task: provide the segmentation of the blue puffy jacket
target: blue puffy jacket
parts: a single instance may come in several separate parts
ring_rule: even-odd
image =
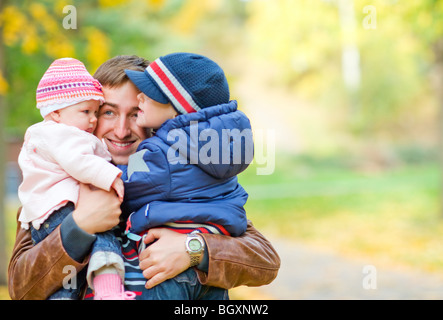
[[[249,196],[238,182],[237,175],[247,168],[253,157],[253,142],[250,122],[244,113],[237,109],[236,100],[229,103],[206,108],[194,113],[179,116],[166,122],[159,128],[154,136],[141,142],[136,153],[129,158],[128,166],[119,166],[123,173],[122,178],[125,184],[125,199],[122,207],[124,212],[131,213],[131,233],[138,233],[169,222],[190,220],[201,223],[210,222],[221,225],[233,236],[239,236],[246,230],[247,222],[244,206]]]

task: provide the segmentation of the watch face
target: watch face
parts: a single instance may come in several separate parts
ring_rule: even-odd
[[[202,246],[199,240],[197,239],[191,239],[189,242],[189,249],[193,251],[200,251],[200,250]]]

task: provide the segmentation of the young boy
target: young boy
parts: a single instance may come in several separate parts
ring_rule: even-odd
[[[18,161],[23,174],[23,181],[19,187],[18,193],[22,208],[19,218],[22,228],[31,228],[33,243],[37,244],[53,231],[61,223],[78,201],[79,182],[91,184],[106,190],[115,189],[122,202],[124,191],[123,181],[120,179],[121,171],[109,162],[111,157],[104,144],[92,134],[97,124],[96,116],[100,105],[104,100],[100,83],[88,73],[83,63],[73,58],[62,58],[54,61],[45,73],[38,85],[36,94],[37,106],[44,120],[27,128],[25,139]],[[89,285],[95,289],[97,299],[133,299],[132,293],[125,293],[123,289],[124,267],[120,244],[110,231],[98,235],[94,244],[87,276]],[[49,299],[79,299],[80,291],[75,288],[82,285],[71,285],[70,288],[63,288],[53,294]],[[79,275],[79,281],[83,281]]]
[[[238,236],[245,232],[247,223],[244,207],[248,196],[237,180],[237,174],[245,170],[252,160],[253,152],[253,144],[250,123],[245,114],[237,109],[237,103],[230,100],[229,87],[223,70],[213,61],[204,56],[188,53],[174,53],[159,58],[149,65],[144,72],[124,70],[130,79],[141,92],[138,96],[140,109],[137,120],[138,126],[154,128],[154,136],[141,142],[136,153],[130,156],[128,166],[119,166],[123,172],[122,178],[125,184],[125,199],[123,203],[123,211],[131,214],[128,220],[128,232],[131,238],[143,244],[141,235],[152,227],[165,226],[180,232],[190,234],[187,249],[191,259],[190,267],[195,266],[198,262],[202,246],[198,241],[202,241],[195,233],[204,232]],[[149,207],[155,205],[157,200],[170,202],[169,210],[161,215],[150,215]],[[180,209],[182,203],[195,204],[196,210],[184,212]],[[218,204],[217,210],[205,208],[205,203]]]

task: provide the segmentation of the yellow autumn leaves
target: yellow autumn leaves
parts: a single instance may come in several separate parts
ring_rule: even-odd
[[[127,0],[99,0],[99,4],[101,8],[113,7],[121,5],[127,3]],[[146,5],[151,8],[154,9],[161,9],[166,1],[167,0],[145,0]]]
[[[8,46],[13,46],[20,44],[23,52],[27,54],[32,54],[41,48],[45,50],[47,54],[55,58],[68,55],[72,55],[74,52],[72,45],[70,45],[68,37],[61,32],[62,27],[60,22],[53,15],[49,13],[45,6],[39,3],[31,3],[26,12],[13,5],[6,6],[0,16],[0,26],[2,27],[4,43]]]
[[[0,73],[0,95],[5,95],[7,93],[8,87],[9,87],[7,82],[3,76],[1,72]]]
[[[83,56],[90,71],[94,72],[103,61],[109,59],[112,45],[109,35],[99,27],[92,25],[84,25],[75,30],[64,28],[63,21],[68,15],[64,9],[70,4],[70,0],[56,0],[50,4],[37,1],[31,2],[26,6],[18,2],[9,2],[0,13],[0,30],[3,40],[3,46],[19,48],[26,55],[43,54],[54,59],[65,57],[75,57],[79,55]],[[222,0],[186,0],[180,5],[178,11],[170,17],[168,25],[182,35],[190,35],[194,32],[199,20],[208,12],[215,11],[223,4]],[[166,7],[168,0],[145,0],[142,4],[152,12],[159,11]],[[127,1],[121,0],[97,0],[96,4],[99,8],[104,9],[127,5]],[[6,94],[8,87],[6,77],[0,69],[0,94]]]
[[[62,10],[69,3],[65,0],[60,0],[55,2],[51,8],[37,2],[32,3],[24,9],[16,5],[12,4],[5,6],[0,15],[0,30],[2,34],[4,45],[11,47],[16,46],[20,48],[22,52],[28,55],[32,55],[41,52],[55,59],[63,57],[76,57],[76,50],[72,36],[73,30],[68,30],[64,29],[62,22],[66,15]],[[86,55],[87,63],[90,67],[94,71],[101,63],[110,57],[110,42],[105,33],[94,26],[82,28],[79,34],[86,44],[82,53]],[[0,94],[5,94],[8,88],[5,78],[0,72]],[[109,3],[111,1],[100,1]]]
[[[184,35],[189,35],[194,31],[196,26],[203,16],[209,12],[216,10],[220,5],[222,1],[216,0],[208,0],[204,1],[196,0],[188,0],[182,5],[181,9],[173,19],[170,23],[172,28],[177,31]]]

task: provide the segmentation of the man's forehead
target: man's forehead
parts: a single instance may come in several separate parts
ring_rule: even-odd
[[[139,109],[138,105],[132,106],[128,106],[125,108],[117,103],[110,101],[106,101],[101,105],[100,109],[106,109],[110,108],[116,110],[121,110],[126,109],[130,112],[137,112]]]
[[[105,107],[118,108],[118,104],[108,101],[105,101],[101,106],[101,107]]]

